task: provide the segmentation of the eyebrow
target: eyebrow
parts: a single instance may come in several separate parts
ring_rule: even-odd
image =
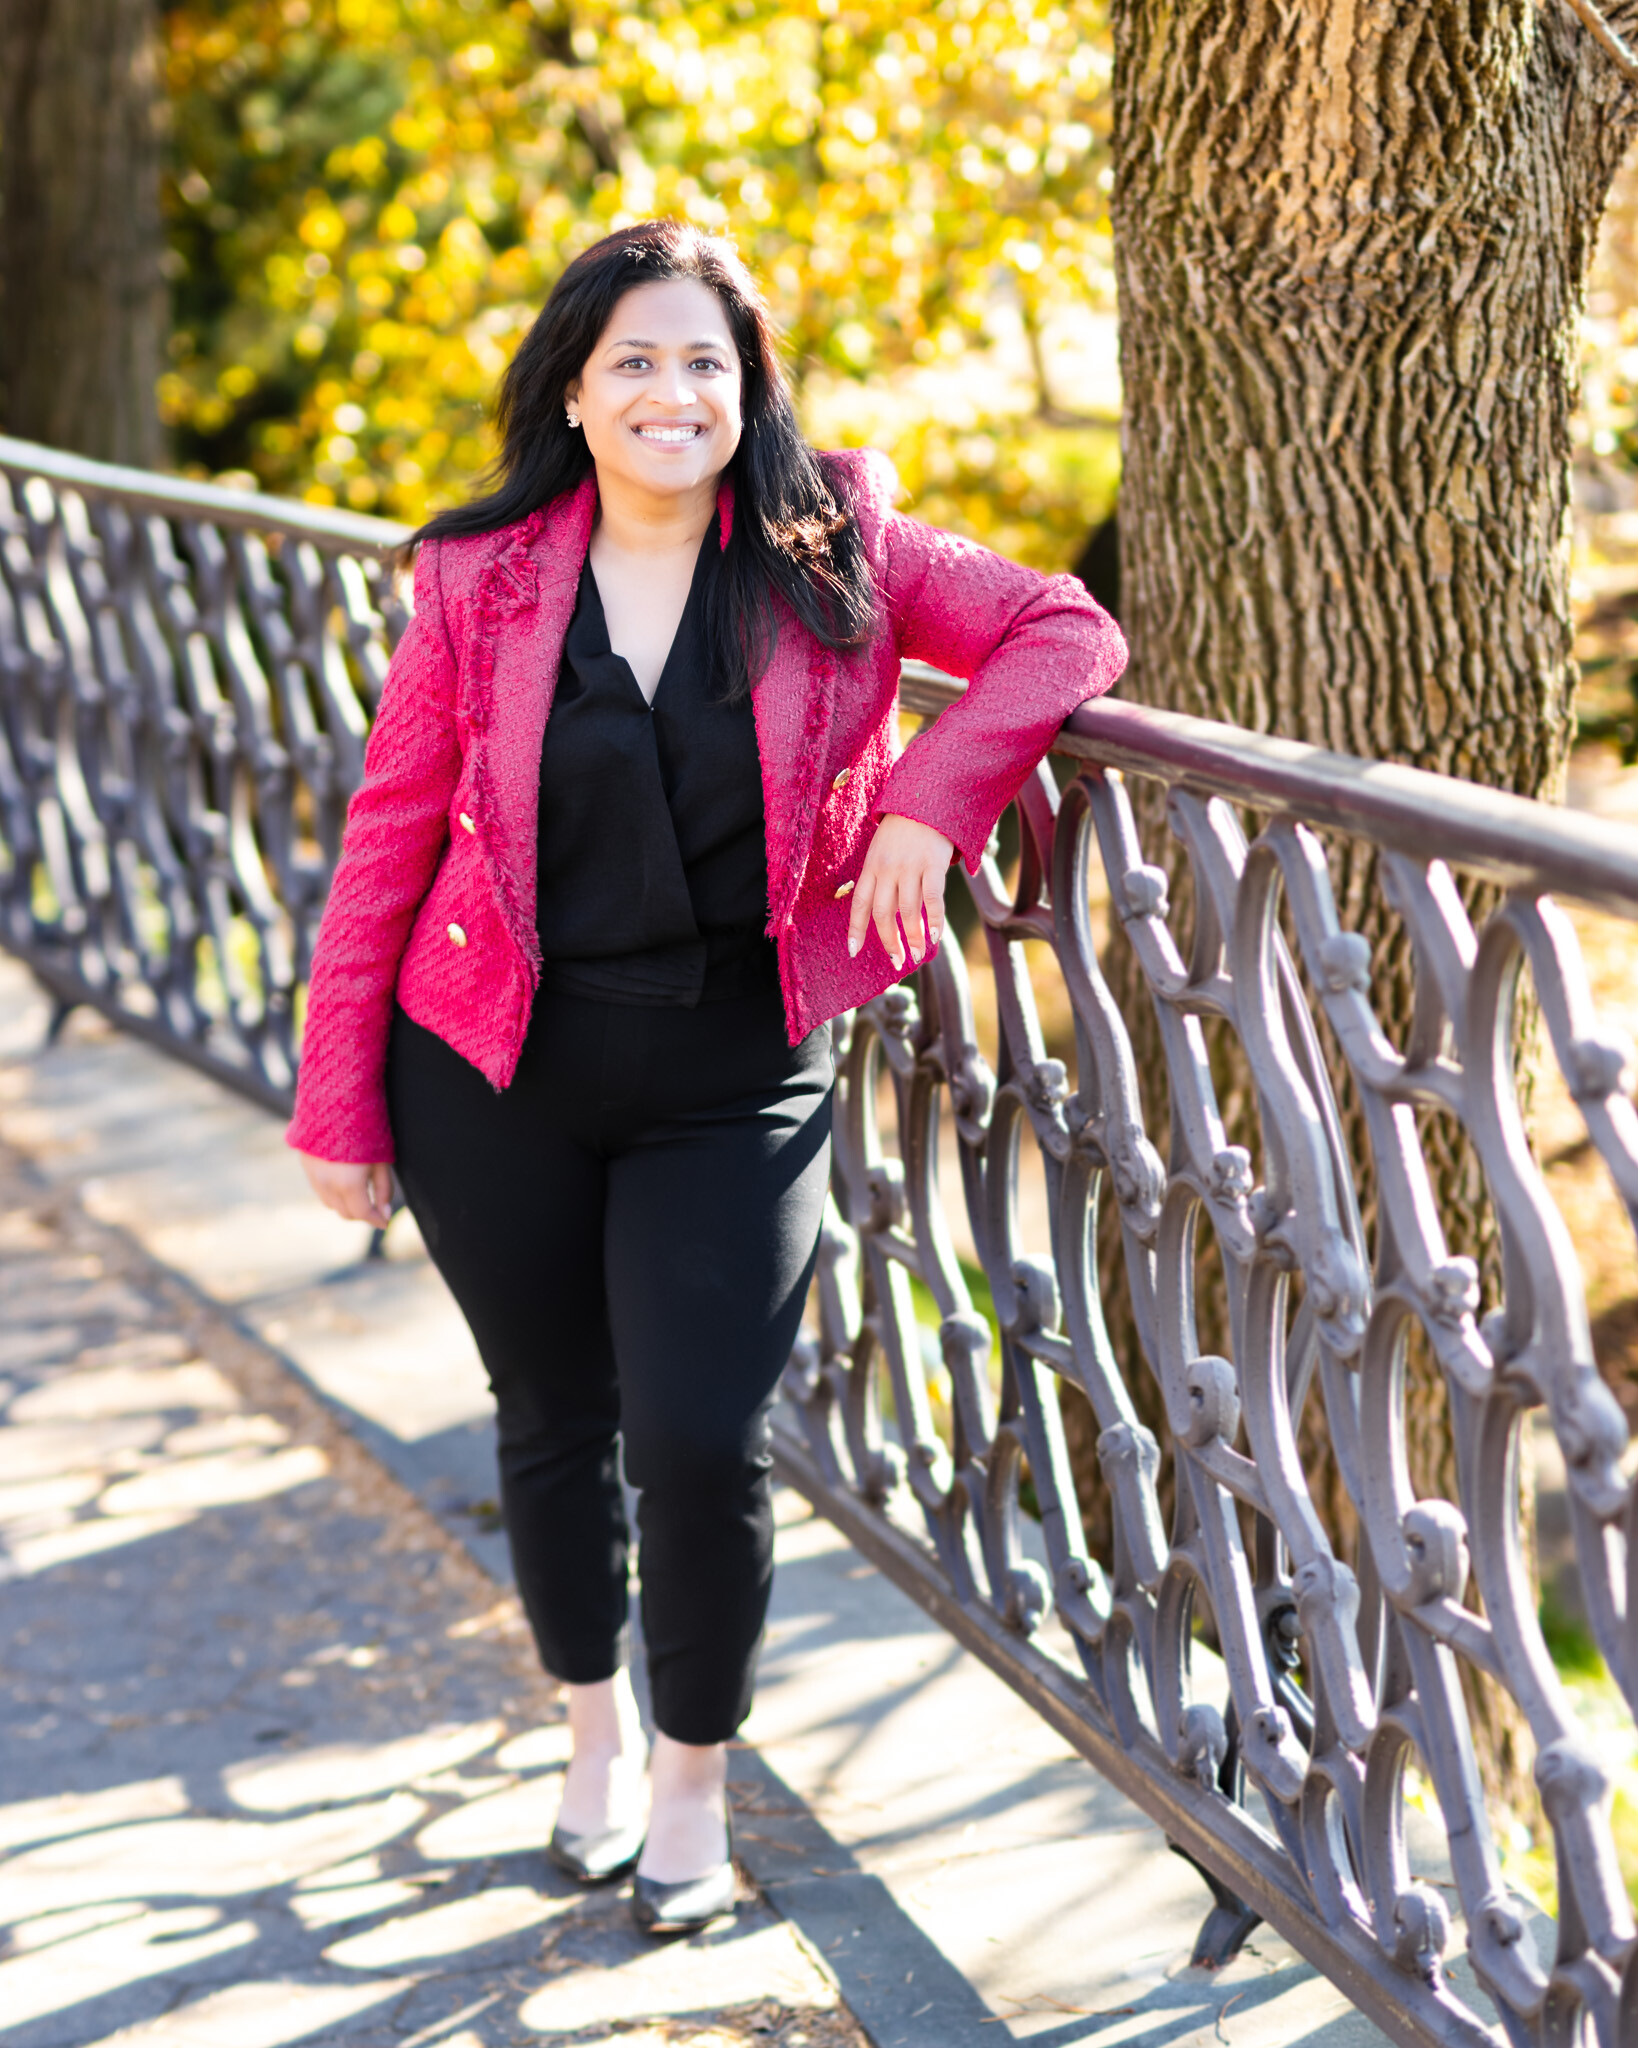
[[[607,345],[613,348],[630,347],[654,349],[662,345],[652,340],[627,337]],[[725,349],[728,345],[719,339],[697,339],[681,344],[686,348],[710,348]]]

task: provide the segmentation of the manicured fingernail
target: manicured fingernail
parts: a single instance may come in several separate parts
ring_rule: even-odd
[[[862,938],[850,935],[848,939],[848,950],[850,957],[856,957],[862,948]]]

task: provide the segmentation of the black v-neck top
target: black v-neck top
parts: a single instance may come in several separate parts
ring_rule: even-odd
[[[762,782],[750,698],[729,703],[706,658],[701,607],[721,553],[715,521],[702,543],[686,605],[650,707],[625,659],[611,651],[603,607],[589,560],[583,569],[543,744],[540,779],[537,922],[547,987],[608,1001],[691,1006],[777,983],[776,952],[766,936],[766,861]]]

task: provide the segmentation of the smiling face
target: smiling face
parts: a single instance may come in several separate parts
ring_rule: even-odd
[[[565,394],[568,411],[577,413],[605,496],[611,488],[638,499],[669,500],[713,487],[737,448],[741,431],[742,372],[725,310],[714,291],[696,279],[676,279],[637,286],[622,297],[579,379]]]

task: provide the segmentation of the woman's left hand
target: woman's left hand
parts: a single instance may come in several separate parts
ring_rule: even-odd
[[[848,942],[850,957],[859,954],[872,921],[895,969],[904,967],[904,941],[908,939],[911,959],[918,966],[927,952],[938,945],[943,930],[945,881],[953,851],[953,842],[934,828],[891,813],[883,818],[874,835],[852,897]]]

